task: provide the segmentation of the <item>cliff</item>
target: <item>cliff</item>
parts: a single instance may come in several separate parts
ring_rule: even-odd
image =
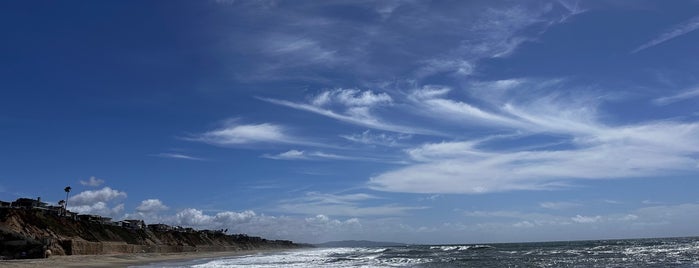
[[[218,231],[197,231],[157,230],[146,228],[129,228],[87,221],[76,220],[47,213],[41,210],[9,208],[0,208],[0,258],[4,259],[25,258],[39,258],[44,257],[47,249],[54,255],[74,255],[97,254],[130,253],[159,253],[205,251],[232,251],[254,249],[276,249],[297,248],[302,246],[284,240],[268,240],[258,237],[253,237],[242,234],[236,235],[228,235]]]

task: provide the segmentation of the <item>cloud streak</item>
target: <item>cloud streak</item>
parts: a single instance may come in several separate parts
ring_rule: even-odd
[[[653,101],[654,104],[659,105],[666,105],[681,101],[699,97],[699,87],[693,89],[687,90],[671,96],[661,97],[654,100]]]
[[[428,207],[401,206],[393,204],[377,205],[361,205],[362,202],[379,199],[378,197],[364,193],[339,195],[333,194],[325,194],[314,192],[308,192],[306,195],[300,198],[282,201],[277,210],[286,213],[313,215],[326,215],[348,217],[377,217],[402,216],[406,215],[411,211],[425,209]]]
[[[164,158],[179,159],[189,160],[202,161],[206,159],[191,156],[183,154],[177,153],[160,153],[153,156]]]
[[[382,121],[368,114],[368,110],[362,108],[351,110],[353,113],[350,115],[342,114],[310,104],[298,103],[282,100],[267,98],[259,98],[261,100],[295,109],[317,114],[351,124],[359,126],[373,129],[400,133],[434,135],[438,133],[432,131],[398,125],[394,125],[390,123]]]
[[[670,29],[660,34],[660,35],[644,44],[631,51],[631,54],[633,54],[641,51],[658,45],[673,39],[689,33],[699,29],[699,16],[696,16],[683,23],[676,25]]]

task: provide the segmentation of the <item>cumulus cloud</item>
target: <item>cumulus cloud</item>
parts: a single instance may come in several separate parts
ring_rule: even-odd
[[[80,181],[81,185],[88,186],[96,187],[102,185],[105,181],[101,179],[91,176],[87,181],[83,181],[83,180]]]
[[[90,190],[81,192],[69,198],[69,204],[72,204],[76,206],[86,205],[89,206],[93,205],[99,202],[107,202],[112,201],[116,199],[122,199],[127,197],[127,193],[113,189],[109,187],[105,187],[99,190]]]
[[[156,213],[161,211],[165,211],[169,208],[163,204],[159,199],[146,199],[148,200],[143,200],[137,208],[136,206],[136,211],[140,213]]]
[[[200,227],[219,227],[230,226],[248,221],[256,216],[256,213],[252,211],[234,212],[229,211],[221,212],[211,215],[206,215],[203,211],[191,208],[185,209],[179,212],[175,215],[175,222],[182,225]]]
[[[259,236],[270,239],[290,239],[296,242],[322,242],[330,240],[340,240],[355,237],[363,232],[361,220],[356,218],[339,219],[320,214],[307,217],[271,216],[260,214],[250,210],[240,212],[228,211],[213,213],[208,213],[204,211],[192,208],[188,208],[177,212],[174,216],[162,218],[164,223],[200,229],[229,229],[229,233],[242,233]]]
[[[68,203],[68,210],[82,214],[93,214],[111,217],[117,217],[123,215],[124,209],[124,203],[117,203],[126,198],[127,194],[121,191],[115,190],[109,187],[105,187],[99,190],[90,190],[81,192],[69,198]]]
[[[90,204],[77,205],[71,206],[68,209],[73,212],[76,212],[80,214],[98,215],[108,217],[117,217],[123,215],[124,209],[124,204],[117,204],[111,207],[107,202],[99,201],[98,202]]]

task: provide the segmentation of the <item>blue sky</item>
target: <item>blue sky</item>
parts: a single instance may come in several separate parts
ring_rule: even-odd
[[[593,239],[698,235],[699,185],[699,1],[247,1],[4,1],[0,6],[0,200],[39,196],[52,203],[65,198],[64,186],[72,186],[69,210],[201,228],[214,228],[303,242],[349,239],[385,240],[416,243],[461,243]]]

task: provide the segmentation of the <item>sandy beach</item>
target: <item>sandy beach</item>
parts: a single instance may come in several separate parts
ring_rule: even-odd
[[[83,255],[55,256],[45,259],[34,259],[10,260],[0,261],[0,267],[96,267],[125,267],[150,264],[159,262],[182,261],[198,259],[248,255],[266,252],[281,251],[284,250],[247,250],[243,251],[209,252],[160,253],[121,254],[97,255]]]

